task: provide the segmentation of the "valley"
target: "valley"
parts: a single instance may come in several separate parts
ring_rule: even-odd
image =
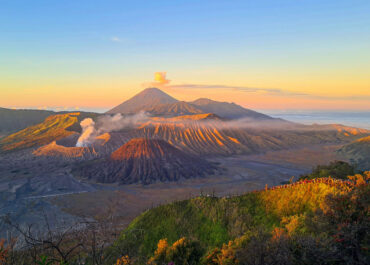
[[[211,158],[210,161],[217,163],[222,170],[212,175],[207,175],[201,178],[185,179],[175,182],[160,182],[147,185],[129,184],[131,185],[100,184],[76,179],[71,172],[75,162],[68,160],[52,160],[37,158],[29,154],[17,159],[18,155],[11,155],[1,156],[0,174],[1,178],[0,195],[3,199],[0,206],[0,216],[10,214],[18,223],[37,223],[43,221],[43,212],[47,212],[50,220],[56,225],[62,221],[72,223],[82,218],[89,218],[103,214],[110,207],[114,207],[115,216],[123,227],[128,224],[139,214],[146,209],[169,202],[191,198],[202,194],[206,195],[227,196],[242,194],[249,191],[263,189],[266,185],[273,186],[289,180],[293,176],[297,176],[309,172],[314,165],[325,163],[342,158],[334,153],[338,145],[312,146],[282,151],[273,151],[258,155],[241,155]],[[273,157],[280,159],[274,161]],[[17,168],[16,172],[12,168]]]

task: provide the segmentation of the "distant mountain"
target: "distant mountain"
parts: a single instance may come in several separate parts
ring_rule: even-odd
[[[370,170],[370,136],[369,136],[358,139],[353,142],[342,147],[342,148],[338,150],[338,152],[346,157],[352,162],[356,164],[360,169],[365,170]]]
[[[148,184],[160,181],[176,181],[186,178],[202,177],[213,172],[215,168],[214,164],[193,155],[184,152],[176,148],[164,140],[156,139],[134,138],[113,152],[109,158],[96,161],[89,162],[77,168],[74,172],[76,176],[102,183],[111,183],[126,184],[137,183]]]
[[[220,102],[204,98],[199,99],[192,102],[187,102],[179,101],[157,88],[147,88],[138,94],[107,112],[108,114],[117,113],[126,113],[124,114],[136,113],[140,111],[145,111],[155,116],[174,116],[207,113],[213,113],[223,118],[248,118],[262,120],[276,120],[269,116],[252,110],[246,109],[234,103]]]
[[[157,88],[147,88],[138,94],[128,100],[117,106],[107,112],[108,114],[119,113],[135,113],[144,110],[150,109],[162,104],[169,104],[178,102],[179,101]]]
[[[43,121],[47,117],[56,113],[52,111],[40,110],[30,110],[22,109],[16,110],[4,108],[0,108],[0,134],[6,134],[14,132],[25,128],[29,126],[34,125]]]
[[[234,103],[220,102],[212,100],[205,98],[201,98],[191,102],[189,102],[206,113],[213,113],[225,118],[241,118],[266,119],[274,119],[267,115],[248,109],[242,107]]]
[[[330,131],[331,130],[336,131],[340,133],[342,133],[346,136],[357,136],[366,135],[370,134],[370,130],[365,129],[361,128],[353,127],[340,124],[314,124],[310,125],[306,125],[302,127],[304,127],[316,130],[326,131]]]

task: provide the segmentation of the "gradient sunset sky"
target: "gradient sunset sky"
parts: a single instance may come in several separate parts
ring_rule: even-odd
[[[131,97],[153,82],[154,72],[167,72],[161,76],[169,81],[158,84],[164,91],[181,100],[194,100],[200,97],[206,97],[216,100],[234,102],[251,109],[299,109],[370,110],[370,0],[322,1],[216,1],[174,1],[123,1],[77,1],[1,0],[0,16],[0,107],[72,109],[78,107],[82,109],[95,108],[108,109]]]

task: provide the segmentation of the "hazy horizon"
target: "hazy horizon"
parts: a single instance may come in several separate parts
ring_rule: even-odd
[[[331,124],[333,123],[362,128],[370,130],[370,111],[366,110],[316,110],[298,109],[294,110],[272,109],[253,109],[256,111],[266,114],[275,118],[279,118],[308,125],[316,123],[319,124]],[[82,111],[89,112],[104,113],[112,108],[86,108],[82,107],[77,109],[75,108],[64,109],[60,108],[52,108],[43,109],[41,110],[57,111],[55,112],[64,111]],[[38,108],[17,108],[20,109],[32,109],[36,110]]]

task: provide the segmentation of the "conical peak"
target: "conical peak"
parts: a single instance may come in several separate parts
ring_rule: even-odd
[[[116,160],[126,160],[132,158],[141,158],[145,157],[149,158],[162,157],[174,153],[177,149],[165,141],[160,139],[134,138],[136,139],[132,139],[128,142],[112,153],[111,159]]]

